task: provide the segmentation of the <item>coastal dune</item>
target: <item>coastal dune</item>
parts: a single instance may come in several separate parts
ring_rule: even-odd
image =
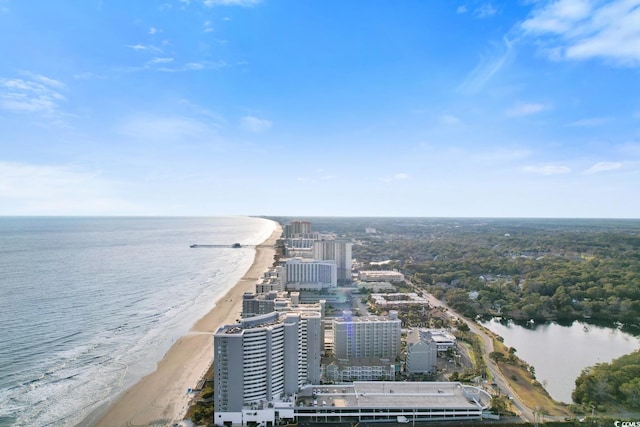
[[[189,333],[177,340],[158,364],[156,371],[144,377],[140,381],[120,395],[116,399],[98,419],[94,426],[99,427],[108,427],[130,425],[170,425],[182,419],[185,414],[192,396],[187,393],[187,388],[193,388],[209,367],[213,357],[213,334],[219,326],[236,322],[242,310],[242,297],[244,292],[255,290],[255,284],[265,270],[273,264],[275,252],[274,246],[282,231],[279,225],[270,237],[257,247],[253,263],[238,283],[216,302],[216,306],[207,314],[195,323]]]

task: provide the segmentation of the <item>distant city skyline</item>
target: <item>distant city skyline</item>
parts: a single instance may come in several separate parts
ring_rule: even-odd
[[[196,0],[55,2],[0,0],[0,177],[0,215],[194,215],[484,217],[640,218],[640,0],[590,0],[303,2],[280,0]]]

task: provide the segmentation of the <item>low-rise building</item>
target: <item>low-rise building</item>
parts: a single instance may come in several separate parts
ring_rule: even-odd
[[[376,305],[380,307],[396,307],[413,305],[428,306],[428,301],[415,293],[372,293],[371,297]]]
[[[365,270],[359,272],[359,280],[366,282],[380,282],[399,283],[405,281],[405,278],[403,274],[397,271],[375,270]]]
[[[340,359],[333,357],[322,359],[322,366],[321,373],[322,377],[325,382],[340,382],[367,381],[381,380],[392,381],[395,379],[396,366],[393,360],[385,358],[358,358]]]

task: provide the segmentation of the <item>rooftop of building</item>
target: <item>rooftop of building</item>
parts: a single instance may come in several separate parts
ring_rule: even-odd
[[[371,296],[374,300],[376,304],[381,305],[428,305],[428,301],[415,293],[372,293]]]
[[[314,311],[298,311],[278,312],[274,312],[241,319],[238,323],[229,325],[224,325],[218,328],[214,335],[223,334],[241,334],[243,331],[253,329],[267,327],[280,324],[285,322],[287,317],[298,315],[303,318],[321,318],[321,313]]]
[[[398,382],[379,381],[375,382],[356,382],[352,384],[319,386],[309,386],[298,393],[297,406],[312,406],[315,402],[325,406],[364,408],[421,408],[430,407],[459,409],[468,408],[477,409],[479,404],[483,408],[488,406],[490,402],[490,395],[480,389],[454,382]]]
[[[384,322],[394,322],[401,323],[400,319],[397,316],[397,311],[391,310],[388,316],[379,316],[375,315],[363,316],[354,316],[351,310],[343,310],[343,314],[342,317],[331,319],[337,323],[361,323]]]

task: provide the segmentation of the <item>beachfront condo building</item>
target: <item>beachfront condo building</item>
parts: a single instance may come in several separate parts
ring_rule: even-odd
[[[373,357],[395,359],[400,350],[401,340],[401,322],[396,311],[391,310],[388,317],[382,316],[353,317],[351,311],[345,310],[342,318],[332,319],[333,345],[333,356],[340,359]]]
[[[280,276],[286,290],[317,290],[337,287],[337,271],[335,261],[329,260],[321,260],[297,258],[291,258],[282,261]]]
[[[312,235],[311,227],[311,223],[309,221],[295,220],[284,226],[284,234],[286,238],[307,237]]]
[[[337,270],[337,282],[341,284],[351,282],[352,258],[352,249],[353,243],[345,240],[322,240],[314,242],[312,250],[314,259],[321,260],[331,260],[335,261]]]
[[[294,395],[304,384],[318,384],[320,380],[320,359],[323,342],[320,313],[314,312],[299,313],[293,312],[283,313],[273,312],[268,314],[242,319],[237,324],[221,326],[216,332],[214,338],[215,393],[214,397],[216,412],[241,415],[243,407],[260,404]]]

